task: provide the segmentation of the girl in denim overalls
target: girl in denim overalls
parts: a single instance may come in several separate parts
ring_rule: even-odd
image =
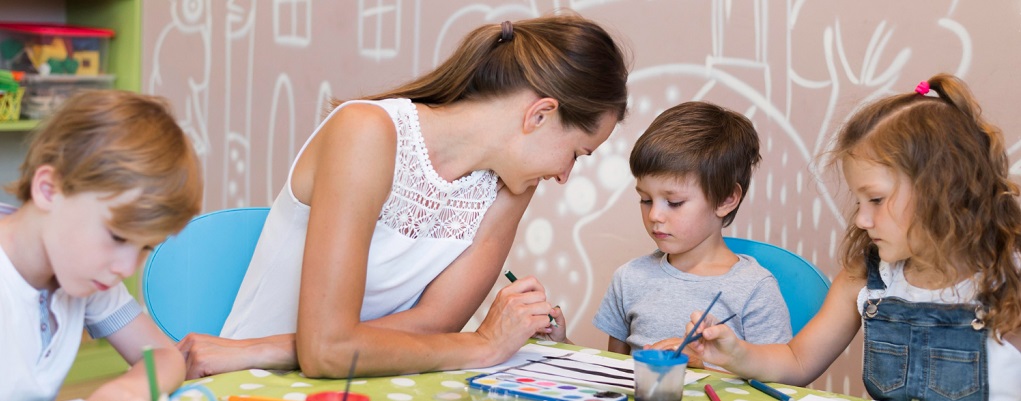
[[[918,85],[914,92],[887,97],[864,107],[850,119],[838,136],[831,163],[839,166],[857,204],[841,249],[844,269],[838,274],[820,311],[789,344],[753,345],[740,340],[724,325],[704,324],[704,339],[692,345],[689,351],[744,377],[804,386],[814,380],[844,351],[864,323],[865,331],[863,380],[871,396],[881,400],[1021,400],[1021,274],[1018,263],[1021,252],[1021,208],[1018,203],[1018,186],[1009,180],[1008,161],[1001,132],[981,118],[979,106],[964,83],[951,75],[938,75]]]

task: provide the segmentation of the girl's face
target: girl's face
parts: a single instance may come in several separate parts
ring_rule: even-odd
[[[109,223],[112,215],[111,209],[136,199],[139,195],[139,191],[128,191],[112,196],[108,193],[86,192],[65,196],[58,191],[53,194],[52,206],[44,226],[43,242],[51,269],[60,287],[71,296],[85,297],[97,291],[104,291],[116,285],[136,271],[153,247],[166,237],[160,236],[141,238],[118,230]]]
[[[697,179],[692,173],[684,177],[656,176],[645,176],[637,179],[636,190],[639,194],[642,217],[647,232],[661,251],[669,255],[685,254],[705,243],[706,239],[714,235],[721,235],[722,225],[722,217],[731,211],[732,207],[718,207],[710,204],[703,192]]]
[[[499,175],[512,193],[519,194],[547,179],[552,179],[561,184],[566,183],[578,157],[590,155],[609,137],[618,122],[613,113],[605,113],[601,119],[595,133],[590,134],[579,128],[565,128],[557,117],[544,122],[543,129],[528,134],[523,151],[515,164]]]
[[[890,263],[906,259],[912,256],[912,249],[920,249],[912,246],[908,233],[913,213],[913,190],[909,177],[904,173],[876,163],[847,157],[842,161],[845,178],[858,207],[853,223],[859,228],[866,231],[878,248],[881,259]]]

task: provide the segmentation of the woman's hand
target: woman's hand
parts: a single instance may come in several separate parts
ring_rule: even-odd
[[[556,324],[551,323],[538,331],[532,337],[541,340],[553,341],[562,343],[573,344],[566,336],[566,320],[562,310],[559,306],[555,306],[550,314]]]
[[[546,300],[545,290],[535,277],[527,277],[518,280],[499,291],[486,317],[475,333],[483,338],[496,353],[492,358],[493,364],[505,361],[518,351],[532,335],[544,329],[550,324],[548,315],[555,312]]]
[[[177,347],[185,357],[187,372],[185,377],[189,380],[216,374],[258,367],[268,369],[297,369],[297,364],[293,334],[275,336],[256,339],[235,340],[202,334],[190,333],[178,343]]]

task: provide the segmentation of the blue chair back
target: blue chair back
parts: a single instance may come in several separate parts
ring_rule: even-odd
[[[771,244],[742,238],[724,237],[724,241],[734,253],[748,255],[753,257],[776,277],[783,297],[789,310],[791,317],[792,332],[795,336],[821,307],[828,291],[830,282],[816,267],[802,257],[783,248]]]
[[[269,210],[264,207],[219,210],[196,217],[177,235],[169,238],[154,249],[147,261],[143,276],[143,298],[153,320],[173,341],[178,341],[190,332],[218,335],[230,311],[250,261]]]

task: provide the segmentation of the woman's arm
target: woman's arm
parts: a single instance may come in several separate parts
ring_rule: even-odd
[[[202,334],[192,333],[187,335],[176,345],[186,359],[186,378],[190,380],[211,375],[227,372],[253,368],[287,370],[298,369],[294,334],[284,334],[260,338],[237,340]]]
[[[542,286],[535,280],[521,280],[501,290],[486,319],[476,333],[420,334],[374,326],[359,322],[364,293],[369,246],[380,210],[391,189],[396,149],[396,134],[391,119],[380,109],[370,105],[351,105],[340,111],[313,141],[313,151],[304,162],[313,163],[300,173],[306,178],[311,176],[313,185],[307,186],[311,209],[305,247],[295,347],[301,369],[308,377],[343,377],[347,375],[351,358],[356,350],[360,355],[356,375],[381,375],[487,366],[504,361],[517,351],[536,330],[548,324],[546,316],[550,311]],[[480,248],[493,247],[488,258],[492,261],[506,256],[506,241],[497,241],[493,244],[481,243]],[[295,181],[295,193],[302,200],[302,180]],[[462,300],[459,310],[471,309]],[[460,264],[458,272],[469,266]],[[506,206],[522,208],[523,204]]]
[[[344,282],[328,286],[325,290],[352,295],[344,303],[344,310],[358,317],[362,301],[369,242],[376,219],[390,190],[396,146],[396,133],[391,121],[384,111],[375,106],[355,104],[347,106],[330,119],[299,159],[292,177],[292,190],[297,198],[307,204],[315,203],[327,206],[312,208],[305,251],[317,257],[306,256],[303,269],[306,273],[327,265],[338,271],[358,270],[359,274],[328,278]],[[517,224],[531,197],[532,191],[518,196],[502,189],[483,220],[473,244],[428,286],[417,305],[411,310],[363,323],[367,326],[423,334],[451,333],[459,331],[482,302],[494,284],[515,235]],[[188,379],[249,368],[296,369],[298,365],[295,334],[287,334],[255,339],[233,340],[198,334],[189,334],[177,345],[188,358]],[[518,288],[528,288],[519,286],[506,293],[510,296]],[[302,284],[302,294],[310,286]],[[320,309],[311,304],[306,310]],[[326,248],[329,254],[315,250]],[[327,279],[328,275],[313,280]]]
[[[408,310],[365,322],[372,326],[426,334],[459,332],[482,303],[499,278],[516,233],[519,222],[534,192],[534,188],[521,195],[515,195],[505,188],[501,188],[496,199],[484,216],[472,244],[428,285],[417,304]]]
[[[847,346],[859,330],[861,322],[856,305],[857,296],[866,281],[850,277],[846,270],[842,270],[835,279],[819,312],[788,344],[754,345],[737,339],[733,332],[725,324],[700,329],[704,337],[690,348],[705,361],[721,366],[740,376],[801,386],[806,385],[822,374]],[[691,321],[696,322],[702,312],[694,312]]]
[[[421,334],[453,333],[460,331],[486,297],[498,277],[509,250],[519,220],[532,193],[516,196],[503,189],[486,214],[477,234],[475,242],[428,286],[417,304],[409,310],[362,323],[375,327]],[[188,361],[188,379],[255,367],[270,369],[298,369],[294,333],[254,339],[235,340],[200,334],[189,334],[178,344]]]
[[[150,399],[148,377],[143,357],[143,350],[146,346],[153,348],[153,357],[160,391],[168,394],[179,387],[184,380],[185,372],[184,358],[174,345],[153,322],[148,315],[141,314],[119,330],[106,338],[131,366],[128,372],[101,386],[90,396],[89,400],[107,400]]]

